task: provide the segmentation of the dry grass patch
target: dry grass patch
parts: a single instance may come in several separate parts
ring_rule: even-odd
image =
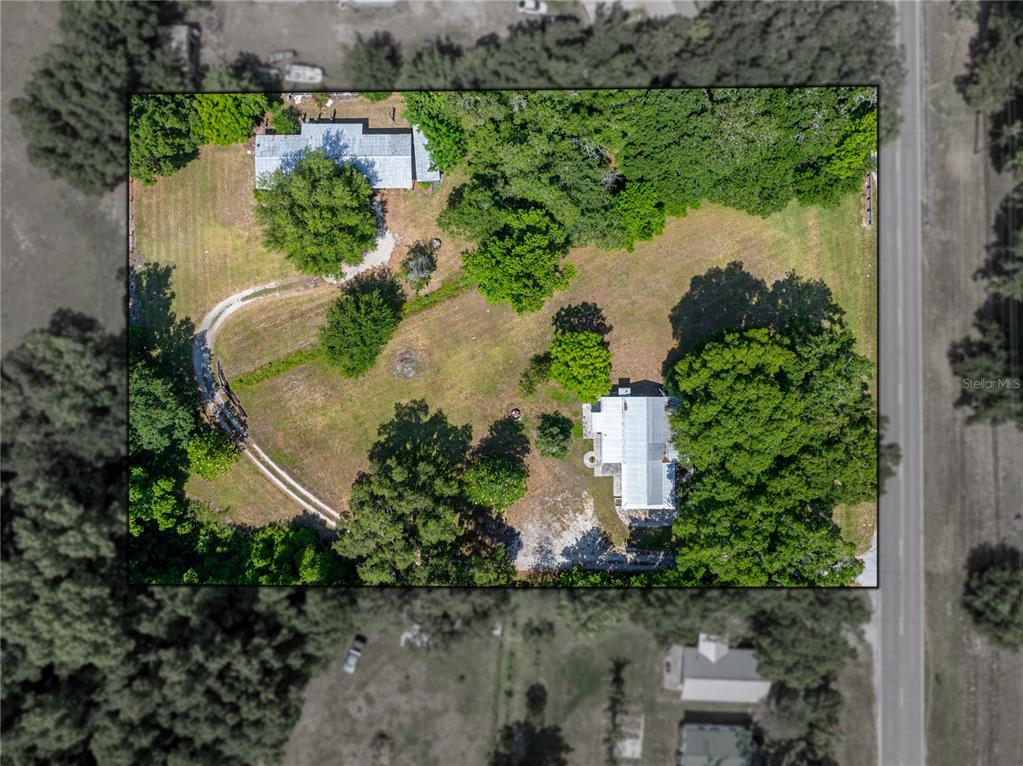
[[[316,344],[317,331],[323,324],[328,305],[340,295],[337,287],[326,284],[321,287],[295,294],[284,293],[257,301],[238,310],[223,327],[216,339],[216,350],[227,375],[233,379],[299,350]]]
[[[418,187],[413,190],[383,190],[381,194],[385,205],[387,227],[395,235],[396,245],[390,264],[396,272],[401,262],[408,254],[409,248],[418,242],[427,242],[434,237],[442,240],[442,247],[437,254],[437,269],[424,293],[436,289],[441,283],[457,274],[461,269],[461,252],[472,247],[473,243],[442,231],[437,223],[437,217],[446,207],[448,198],[453,189],[466,181],[464,170],[460,168],[451,174],[446,176],[441,184],[428,187]]]
[[[819,218],[820,211],[793,206],[766,220],[711,205],[669,222],[662,238],[637,245],[633,253],[579,249],[569,256],[580,275],[539,312],[518,316],[505,305],[490,305],[475,291],[461,294],[405,320],[375,366],[360,380],[348,380],[322,362],[314,362],[246,388],[244,398],[254,438],[279,462],[327,501],[345,506],[352,481],[367,465],[366,454],[380,424],[392,417],[394,403],[420,398],[444,412],[452,423],[470,423],[477,440],[514,405],[521,408],[529,425],[543,412],[558,410],[579,421],[578,402],[551,385],[524,401],[516,387],[530,356],[545,349],[553,332],[549,320],[558,306],[585,301],[597,302],[614,328],[608,338],[614,355],[614,377],[660,380],[664,359],[674,344],[668,313],[686,292],[693,277],[733,260],[741,261],[748,272],[770,284],[792,270],[809,279],[826,279],[858,336],[876,325],[875,303],[854,300],[865,289],[841,287],[835,281],[856,273],[860,259],[874,260],[863,240],[851,237],[859,231],[856,205],[844,204],[851,220],[839,219],[845,232],[828,232],[839,223]],[[229,375],[236,376],[291,351],[314,343],[330,293],[268,299],[258,310],[244,309],[222,333],[217,345]],[[593,497],[598,517],[616,544],[625,541],[626,531],[612,508],[610,482],[595,479],[580,460],[585,445],[577,439],[565,462],[529,456],[529,492],[506,513],[511,524],[552,512],[549,498],[565,494]],[[407,235],[434,218],[441,205],[419,191],[394,195],[388,213],[389,224]],[[874,513],[860,507],[837,516],[853,542],[869,541]],[[424,361],[421,378],[405,379],[394,374],[392,354],[407,348]],[[449,241],[442,253],[455,257]],[[438,210],[424,211],[424,199]]]
[[[338,98],[328,92],[327,96],[333,101],[330,106],[321,106],[309,95],[304,95],[300,104],[289,103],[290,105],[309,119],[328,119],[345,120],[366,119],[370,128],[406,128],[410,126],[403,116],[404,99],[397,93],[392,93],[387,99],[375,102],[368,100],[361,96],[355,95]],[[390,121],[391,109],[395,109],[395,121]],[[300,91],[292,91],[298,95]]]

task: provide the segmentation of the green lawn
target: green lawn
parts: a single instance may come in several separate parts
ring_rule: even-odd
[[[223,147],[203,146],[198,157],[172,176],[160,179],[155,185],[145,186],[133,181],[137,245],[140,256],[144,261],[174,266],[175,310],[179,316],[190,317],[197,323],[206,312],[222,299],[244,288],[297,274],[280,254],[268,251],[262,245],[260,232],[254,221],[254,164],[244,144]]]

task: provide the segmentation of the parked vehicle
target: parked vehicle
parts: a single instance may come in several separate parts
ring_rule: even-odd
[[[343,672],[350,674],[354,674],[359,660],[362,655],[364,649],[367,641],[365,637],[361,635],[356,635],[350,648],[342,668]]]
[[[284,79],[287,81],[306,84],[318,84],[322,82],[324,78],[324,72],[321,67],[308,65],[294,64],[289,64],[284,71]]]
[[[260,66],[253,69],[253,76],[256,83],[263,84],[279,82],[282,77],[282,73],[277,67],[267,66]]]
[[[540,0],[518,0],[518,4],[517,7],[518,11],[529,14],[546,14],[548,9],[547,3]]]
[[[269,63],[274,63],[286,61],[294,58],[297,53],[293,50],[285,50],[272,53],[266,58]]]

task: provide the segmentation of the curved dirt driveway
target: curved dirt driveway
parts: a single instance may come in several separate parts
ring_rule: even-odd
[[[249,436],[245,427],[227,406],[228,396],[214,374],[211,348],[217,334],[227,319],[239,309],[268,297],[289,293],[299,293],[322,284],[320,280],[305,278],[290,281],[274,282],[245,289],[223,300],[204,316],[192,341],[192,362],[197,387],[205,413],[212,421],[217,422],[226,433],[239,443],[243,453],[271,482],[308,512],[320,517],[329,528],[335,528],[340,516],[339,512],[322,501],[272,460]]]
[[[271,482],[306,511],[320,518],[328,528],[334,529],[341,517],[340,512],[324,502],[273,461],[249,436],[245,427],[227,406],[228,397],[213,372],[212,346],[216,336],[227,320],[239,309],[269,297],[278,297],[284,294],[296,294],[323,285],[321,278],[299,277],[246,288],[222,300],[203,317],[192,340],[192,360],[195,379],[204,411],[211,420],[218,423],[225,432],[239,443],[243,453]],[[395,236],[386,230],[378,241],[377,246],[359,265],[346,267],[343,272],[344,282],[363,272],[386,264],[394,248]]]

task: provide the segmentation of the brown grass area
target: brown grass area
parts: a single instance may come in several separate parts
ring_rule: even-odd
[[[433,238],[441,238],[442,246],[437,255],[437,269],[423,294],[429,292],[461,270],[461,252],[471,248],[473,243],[442,231],[437,223],[437,216],[444,210],[451,190],[465,181],[464,171],[460,169],[444,178],[443,184],[427,188],[419,187],[411,191],[401,190],[384,190],[380,193],[384,201],[388,229],[395,235],[396,241],[395,251],[390,260],[391,267],[396,271],[412,246],[418,242],[426,243]]]
[[[580,275],[539,313],[517,316],[505,305],[490,305],[476,292],[462,294],[405,321],[375,367],[359,381],[347,380],[321,362],[306,365],[247,389],[245,402],[256,439],[268,452],[314,490],[344,505],[355,474],[366,467],[366,453],[379,425],[392,416],[394,403],[422,397],[455,423],[471,423],[477,439],[512,406],[520,406],[530,424],[542,412],[558,409],[579,421],[578,403],[550,385],[532,400],[523,401],[517,391],[517,381],[530,355],[545,349],[551,335],[550,318],[558,306],[587,300],[600,304],[614,328],[608,339],[614,356],[613,376],[660,380],[662,362],[673,343],[668,314],[695,276],[731,260],[741,260],[748,271],[770,283],[792,270],[809,279],[848,273],[853,246],[832,249],[827,220],[822,227],[818,211],[794,206],[766,220],[710,205],[668,223],[663,236],[637,246],[633,253],[579,249],[569,256]],[[323,306],[310,297],[304,307],[293,309],[283,297],[242,314],[223,335],[231,376],[269,361],[264,342],[294,349],[313,342]],[[579,461],[584,446],[578,443],[564,463],[531,456],[529,493],[507,512],[509,523],[520,523],[532,515],[551,513],[551,497],[590,492],[597,502],[597,510],[616,543],[625,538],[610,507],[610,485],[590,476]],[[402,347],[418,350],[426,360],[426,374],[419,380],[398,379],[392,372],[391,354]],[[849,536],[858,544],[872,532],[873,513],[862,506],[839,522],[854,527]],[[851,325],[860,336],[874,325],[873,302],[846,304]],[[415,208],[417,191],[403,197],[410,210],[400,226],[408,232],[417,220],[433,220]],[[284,332],[287,341],[261,338]],[[852,220],[851,226],[859,228],[852,199]],[[860,251],[859,257],[873,259],[873,254]],[[843,301],[832,276],[837,300]]]
[[[175,309],[180,316],[190,317],[196,322],[220,300],[244,288],[296,274],[295,269],[279,254],[268,251],[262,246],[260,229],[253,223],[254,164],[244,144],[225,147],[203,146],[198,157],[174,175],[161,179],[153,186],[136,185],[134,189],[138,251],[143,261],[174,266]]]
[[[310,95],[304,95],[300,103],[292,106],[309,119],[366,119],[370,128],[406,128],[410,125],[403,118],[404,101],[399,93],[392,93],[386,100],[373,102],[357,95],[339,98],[334,94],[328,94],[333,100],[332,106],[319,106]],[[393,123],[390,119],[391,108],[395,109],[396,116]],[[292,93],[299,94],[298,90]]]
[[[877,522],[877,501],[869,501],[852,506],[843,505],[836,508],[833,514],[834,521],[843,531],[845,537],[856,545],[856,554],[861,554],[869,550],[871,541]]]

